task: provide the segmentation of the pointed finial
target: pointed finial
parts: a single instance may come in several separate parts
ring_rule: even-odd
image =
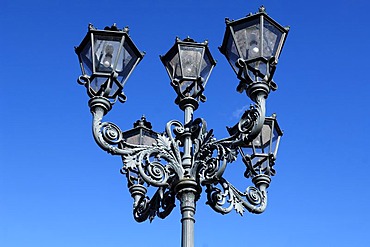
[[[119,30],[116,25],[116,23],[114,23],[111,27],[107,26],[103,29],[105,30],[112,31],[119,31]]]
[[[140,120],[138,120],[133,124],[134,128],[139,127],[145,127],[149,129],[152,129],[152,127],[151,123],[147,121],[145,115],[143,114]]]
[[[266,9],[265,8],[263,5],[259,8],[259,12],[262,13],[264,13]]]
[[[196,42],[191,38],[189,37],[191,36],[186,36],[188,37],[183,40],[185,42]]]
[[[129,31],[129,27],[127,26],[123,28],[123,32],[126,32],[128,35]]]
[[[95,26],[94,28],[93,24],[89,23],[88,26],[88,30],[95,30]]]

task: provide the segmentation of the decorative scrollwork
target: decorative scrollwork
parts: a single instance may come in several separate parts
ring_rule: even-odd
[[[166,218],[171,212],[175,206],[175,197],[172,191],[168,191],[164,192],[164,190],[161,186],[156,192],[151,199],[149,197],[142,194],[139,199],[134,202],[134,207],[133,211],[134,219],[139,222],[142,222],[149,218],[150,222],[157,216],[162,219]],[[133,188],[129,188],[134,198],[136,192]]]
[[[169,186],[172,182],[172,178],[174,177],[183,178],[184,170],[181,165],[181,156],[177,148],[173,148],[177,144],[164,135],[158,135],[157,140],[156,138],[157,143],[150,146],[129,144],[124,142],[125,150],[131,150],[121,156],[124,164],[123,169],[124,173],[130,172],[138,176],[149,185],[152,185],[157,187],[164,186]]]
[[[211,184],[207,184],[207,190],[206,188],[207,198],[207,204],[217,212],[224,214],[231,212],[233,209],[242,216],[245,211],[245,209],[252,213],[262,213],[265,209],[267,205],[267,198],[265,189],[269,186],[263,183],[263,186],[253,187],[251,186],[247,188],[245,192],[240,191],[227,181],[222,178],[219,181],[220,189]]]
[[[242,215],[247,210],[253,213],[260,213],[265,210],[267,202],[266,190],[270,181],[269,177],[275,173],[273,168],[274,160],[274,155],[260,157],[247,155],[243,155],[243,161],[246,165],[246,177],[251,177],[255,186],[250,186],[242,193],[222,177],[228,164],[234,162],[243,145],[250,142],[253,137],[259,132],[264,120],[265,100],[262,95],[256,97],[256,104],[243,114],[238,124],[229,129],[230,137],[219,140],[215,139],[213,130],[207,130],[207,125],[204,119],[195,119],[184,126],[180,121],[174,120],[167,123],[164,134],[155,134],[155,143],[148,145],[142,145],[129,143],[124,140],[122,132],[118,126],[109,122],[102,122],[103,116],[111,109],[112,103],[102,97],[95,97],[90,100],[90,105],[93,116],[93,128],[94,138],[101,148],[112,154],[121,156],[123,162],[122,173],[126,175],[129,189],[134,200],[134,219],[140,222],[148,219],[152,221],[155,217],[164,218],[171,212],[175,205],[176,189],[178,184],[185,179],[190,179],[199,186],[206,186],[207,202],[215,211],[225,214],[233,210]],[[159,188],[151,198],[146,195],[149,186]],[[188,167],[184,165],[186,147],[191,147],[191,157],[186,160]]]
[[[253,205],[258,205],[262,203],[262,195],[260,191],[257,188],[253,187],[248,187],[245,193],[247,200]]]
[[[206,122],[202,119],[197,120],[199,121],[194,121],[194,124],[198,124],[198,128],[194,128],[193,137],[197,136],[194,140],[194,158],[193,156],[194,167],[192,170],[192,174],[194,177],[198,176],[202,184],[212,183],[216,181],[221,178],[223,173],[226,168],[227,164],[232,162],[236,160],[237,151],[232,147],[233,141],[233,137],[220,140],[216,140],[213,135],[213,131],[211,129],[208,133],[206,130]]]
[[[238,126],[238,131],[243,134],[248,134],[251,130],[252,129],[255,122],[258,118],[260,114],[259,113],[255,106],[251,105],[249,110],[245,111],[238,123],[237,128]]]
[[[177,120],[171,120],[173,121],[169,121],[166,125],[165,132],[168,137],[169,138],[172,145],[173,151],[179,154],[178,148],[178,147],[183,145],[183,143],[182,138],[181,138],[185,131],[185,129],[182,123]],[[179,155],[179,160],[181,160],[181,156]],[[175,137],[173,135],[174,133]]]
[[[229,133],[235,140],[233,146],[242,146],[247,144],[254,140],[258,135],[261,131],[265,120],[265,114],[266,110],[265,105],[265,98],[264,94],[257,94],[256,99],[255,105],[252,105],[249,110],[246,110],[239,121],[235,126],[231,127],[226,127]]]
[[[117,95],[119,101],[122,103],[125,103],[127,101],[127,97],[124,93],[123,90],[119,95],[118,93],[118,97]]]
[[[90,83],[90,79],[89,76],[85,75],[80,75],[82,76],[79,76],[77,80],[78,84],[83,85],[89,84]]]
[[[122,132],[118,126],[112,123],[108,122],[105,122],[101,124],[101,129],[102,136],[104,140],[105,141],[110,144],[115,145],[121,142],[122,140]]]

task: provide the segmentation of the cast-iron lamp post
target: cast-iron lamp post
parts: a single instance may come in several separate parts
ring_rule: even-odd
[[[265,117],[265,102],[271,90],[276,90],[277,86],[272,80],[280,53],[288,32],[288,28],[284,28],[268,16],[262,6],[259,12],[235,21],[226,20],[226,31],[220,51],[224,54],[240,80],[237,90],[246,93],[255,104],[241,116],[240,120],[235,126],[228,128],[230,136],[216,141],[212,130],[208,130],[204,118],[193,119],[193,114],[199,105],[199,101],[205,102],[206,98],[203,93],[210,74],[216,63],[208,49],[208,42],[198,43],[189,38],[182,40],[177,38],[174,45],[161,59],[171,79],[171,85],[177,94],[175,102],[184,113],[184,121],[172,120],[168,122],[163,133],[154,132],[151,125],[144,117],[136,122],[131,130],[123,131],[115,124],[102,121],[104,115],[108,113],[116,101],[125,102],[126,98],[123,92],[124,84],[135,67],[144,56],[136,47],[128,34],[128,28],[121,30],[114,25],[99,31],[90,25],[86,36],[76,50],[80,62],[82,74],[77,81],[87,88],[90,109],[93,115],[93,134],[96,142],[104,150],[111,154],[121,156],[123,164],[121,171],[127,178],[129,190],[134,200],[133,214],[136,221],[141,222],[155,217],[164,218],[170,214],[175,205],[176,197],[179,201],[182,218],[182,247],[194,247],[194,218],[196,203],[204,186],[207,194],[207,204],[223,215],[235,209],[241,215],[247,210],[253,213],[263,213],[267,204],[267,189],[275,172],[273,167],[282,133],[274,115],[270,117]],[[246,168],[244,176],[251,179],[253,184],[241,192],[222,176],[228,164],[236,160],[239,154]],[[147,195],[149,185],[157,189],[153,195]]]

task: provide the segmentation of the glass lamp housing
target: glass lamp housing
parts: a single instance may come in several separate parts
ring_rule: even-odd
[[[88,79],[88,83],[84,84],[88,87],[88,92],[91,97],[96,96],[103,96],[109,98],[115,98],[121,93],[125,83],[135,67],[142,59],[144,54],[139,51],[131,39],[128,34],[128,28],[120,30],[114,25],[111,27],[107,27],[103,30],[97,30],[91,25],[89,25],[89,29],[87,34],[79,46],[74,49],[78,55],[83,77]]]
[[[196,43],[193,39],[187,38],[181,41],[178,37],[174,45],[164,56],[160,56],[161,60],[165,67],[175,89],[178,93],[184,97],[191,97],[196,98],[199,93],[203,91],[213,68],[216,64],[208,48],[208,42],[200,43]]]
[[[219,48],[221,53],[225,56],[235,72],[241,80],[254,81],[266,80],[266,75],[269,80],[271,80],[273,75],[273,71],[270,65],[277,63],[279,57],[288,33],[289,28],[285,28],[279,24],[267,15],[263,7],[261,7],[258,13],[253,15],[251,14],[244,18],[234,21],[226,20],[226,29],[222,46]],[[247,68],[248,75],[242,74],[240,70],[243,66]],[[239,62],[245,63],[242,66]],[[249,75],[250,79],[246,77]]]
[[[277,155],[280,139],[283,134],[277,122],[275,114],[271,117],[266,117],[264,124],[261,131],[257,137],[253,141],[242,146],[240,149],[243,159],[250,163],[249,165],[259,174],[264,173],[268,168],[268,170],[272,169],[273,162],[275,161]]]

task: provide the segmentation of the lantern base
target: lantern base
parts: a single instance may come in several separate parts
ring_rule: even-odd
[[[177,102],[175,103],[178,104],[180,109],[184,111],[185,111],[186,108],[190,106],[191,107],[192,107],[194,111],[198,109],[199,105],[199,102],[195,99],[190,97],[186,97],[186,98],[181,99]]]
[[[88,104],[90,108],[91,112],[95,111],[96,108],[102,108],[104,112],[104,115],[110,111],[112,107],[112,104],[107,98],[99,96],[98,96],[91,98],[88,103]]]
[[[252,101],[256,102],[259,95],[263,95],[265,99],[267,99],[270,89],[269,85],[263,82],[255,82],[247,86],[247,88],[245,89],[248,96],[249,97],[250,97]]]

